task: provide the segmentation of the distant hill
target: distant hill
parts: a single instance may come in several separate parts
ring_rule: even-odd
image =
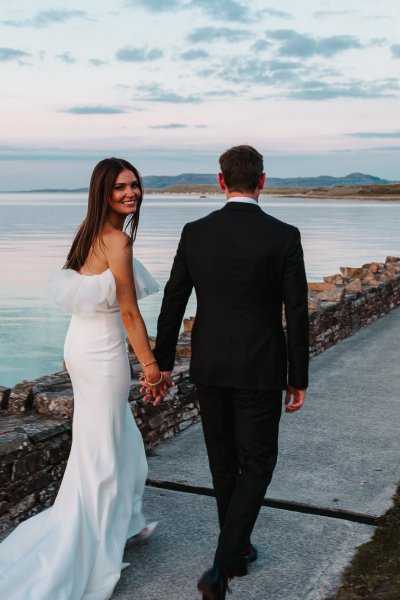
[[[190,186],[217,184],[218,183],[216,174],[199,174],[187,173],[175,176],[144,176],[143,179],[145,187],[151,189],[160,189],[173,186],[181,185]]]
[[[22,190],[11,192],[14,193],[85,193],[89,192],[87,187],[83,187],[81,188],[73,188],[75,189],[67,188],[46,188],[40,189]]]
[[[343,177],[321,176],[317,177],[297,178],[267,178],[267,187],[323,187],[346,186],[382,185],[384,184],[397,183],[393,181],[379,178],[371,175],[360,173],[352,173]]]
[[[352,173],[342,177],[334,177],[326,175],[316,177],[280,178],[267,178],[267,187],[271,188],[306,188],[344,186],[352,186],[383,185],[397,182],[379,178],[371,175],[360,173]],[[192,186],[217,185],[217,181],[216,174],[206,174],[187,173],[175,176],[147,176],[143,177],[145,188],[153,190],[179,186]],[[88,188],[66,189],[60,189],[47,188],[43,189],[25,190],[26,192],[49,193],[63,192],[84,193],[88,191]]]
[[[281,178],[267,177],[267,187],[301,187],[324,187],[343,186],[366,185],[379,185],[393,183],[392,181],[361,173],[352,173],[343,177],[321,176],[317,177],[297,178]],[[173,186],[184,185],[217,185],[217,179],[215,174],[193,174],[189,173],[176,176],[150,176],[144,177],[144,183],[147,188],[154,189],[160,189]]]

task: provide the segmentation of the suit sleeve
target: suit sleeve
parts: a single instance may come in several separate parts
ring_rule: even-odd
[[[157,326],[157,332],[156,345],[154,350],[154,354],[161,371],[171,371],[174,365],[177,341],[183,317],[187,303],[192,291],[193,283],[187,265],[185,247],[185,237],[187,234],[187,225],[183,230],[171,271],[170,277],[165,287],[163,300]]]
[[[309,340],[308,290],[304,264],[300,233],[298,229],[295,229],[295,234],[287,250],[284,269],[283,292],[287,330],[288,368],[288,383],[296,389],[305,389],[308,384]]]

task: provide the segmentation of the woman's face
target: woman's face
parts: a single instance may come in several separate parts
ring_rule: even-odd
[[[128,216],[129,215],[136,212],[138,203],[141,197],[141,193],[138,180],[133,172],[127,169],[123,169],[119,174],[114,184],[112,194],[109,200],[109,205],[112,210],[120,214]]]

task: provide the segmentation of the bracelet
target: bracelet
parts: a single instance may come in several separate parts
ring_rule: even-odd
[[[153,383],[148,381],[145,375],[144,378],[144,383],[150,386],[150,387],[154,387],[159,385],[162,381],[163,380],[163,376],[161,372],[160,379],[158,381]]]
[[[153,360],[146,363],[142,363],[142,366],[145,367],[146,367],[157,362],[156,359],[153,359]]]

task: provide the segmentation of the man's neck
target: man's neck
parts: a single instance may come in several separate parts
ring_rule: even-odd
[[[253,199],[258,202],[260,192],[258,189],[252,192],[242,192],[230,191],[226,190],[226,196],[227,200],[229,200],[235,198],[249,198]]]

